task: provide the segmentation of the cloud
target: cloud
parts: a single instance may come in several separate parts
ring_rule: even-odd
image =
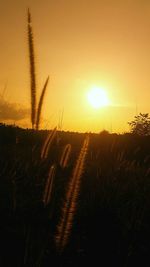
[[[26,118],[29,117],[30,111],[28,108],[25,108],[20,105],[21,104],[11,103],[7,101],[3,98],[0,95],[0,120],[7,121],[5,120],[9,120],[18,121]]]

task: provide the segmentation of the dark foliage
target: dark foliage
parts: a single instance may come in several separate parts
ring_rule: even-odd
[[[135,136],[131,134],[118,135],[116,134],[90,134],[90,146],[84,173],[82,179],[80,192],[78,202],[78,207],[73,226],[72,234],[68,245],[61,256],[56,251],[54,239],[57,224],[61,215],[62,202],[65,197],[66,188],[74,165],[84,139],[84,134],[73,133],[69,132],[58,132],[59,138],[53,143],[48,158],[42,161],[40,158],[40,150],[48,131],[25,130],[15,127],[0,124],[0,150],[2,156],[0,160],[0,212],[1,218],[0,237],[0,244],[1,248],[0,257],[0,266],[39,266],[43,267],[52,266],[86,266],[87,264],[95,266],[150,266],[149,256],[150,246],[150,206],[149,202],[150,196],[150,136]],[[45,208],[42,201],[42,196],[47,176],[48,169],[53,163],[57,164],[56,176],[54,183],[51,203]],[[66,169],[62,169],[59,165],[59,160],[64,147],[68,142],[73,147],[69,164]]]
[[[150,135],[150,118],[148,113],[140,113],[139,115],[135,116],[135,119],[133,121],[129,122],[128,123],[131,129],[131,131],[134,135],[135,134],[142,136],[145,136]]]

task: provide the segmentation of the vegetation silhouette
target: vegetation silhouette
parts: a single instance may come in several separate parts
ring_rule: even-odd
[[[71,182],[71,175],[76,164],[86,134],[59,131],[60,140],[59,144],[54,140],[47,158],[41,160],[41,153],[48,131],[44,130],[38,131],[0,124],[0,151],[3,156],[0,160],[0,203],[1,225],[1,258],[2,266],[8,266],[12,264],[16,266],[48,266],[54,260],[53,266],[78,266],[84,264],[105,260],[106,267],[112,264],[116,266],[132,266],[145,261],[149,262],[150,236],[149,222],[150,224],[149,209],[150,187],[150,136],[133,135],[132,133],[120,135],[114,134],[90,134],[90,143],[84,167],[84,172],[80,181],[80,194],[77,189],[76,207],[71,225],[72,230],[69,234],[69,241],[60,256],[55,245],[55,238],[62,213],[63,204],[66,200],[66,190]],[[60,165],[61,154],[63,155],[65,144],[71,144],[71,153],[65,168]],[[9,257],[5,257],[6,252]]]
[[[39,127],[42,107],[45,94],[49,80],[49,75],[48,78],[47,78],[41,93],[40,99],[38,105],[38,107],[36,107],[37,97],[36,98],[37,93],[36,90],[37,92],[36,84],[37,84],[36,80],[35,67],[35,59],[34,46],[34,42],[32,25],[31,14],[29,8],[28,10],[28,40],[29,52],[30,70],[30,78],[31,84],[30,88],[31,94],[31,117],[32,129],[36,128],[38,131]]]
[[[135,116],[133,121],[129,122],[128,123],[131,129],[131,131],[133,134],[142,135],[140,136],[145,136],[150,135],[150,117],[148,113],[139,113],[139,115]]]
[[[0,212],[1,218],[0,237],[0,266],[47,267],[51,265],[58,267],[72,267],[89,264],[94,265],[112,266],[150,266],[149,252],[150,248],[150,218],[149,214],[150,184],[150,154],[149,115],[140,113],[130,124],[131,133],[121,135],[108,133],[104,131],[99,134],[89,133],[78,133],[58,131],[56,126],[52,131],[39,130],[41,112],[43,101],[49,78],[45,82],[37,109],[36,102],[36,92],[35,61],[30,11],[28,9],[28,33],[31,83],[31,117],[32,129],[22,129],[18,127],[0,124],[0,169]],[[56,140],[59,133],[59,142]],[[142,125],[138,126],[140,121]]]

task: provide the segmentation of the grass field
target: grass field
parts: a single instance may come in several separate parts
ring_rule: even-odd
[[[0,238],[1,245],[0,258],[0,266],[77,266],[89,264],[95,266],[149,266],[150,234],[150,201],[150,137],[141,137],[130,134],[121,135],[104,133],[98,134],[84,134],[64,132],[26,130],[1,124],[0,129],[0,213],[1,217]],[[42,149],[45,149],[46,156],[42,157]]]

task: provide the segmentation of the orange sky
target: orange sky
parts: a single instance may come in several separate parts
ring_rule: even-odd
[[[42,126],[51,128],[58,124],[59,116],[60,112],[64,109],[63,125],[63,130],[86,131],[94,131],[98,132],[104,129],[115,132],[123,132],[128,131],[128,121],[132,120],[136,112],[150,112],[150,105],[149,105],[150,93],[150,0],[144,0],[50,0],[29,0],[6,0],[0,2],[0,18],[1,32],[0,51],[1,55],[0,74],[0,83],[1,89],[0,93],[3,97],[0,98],[0,121],[15,122],[20,125],[25,126],[31,126],[29,110],[30,106],[30,85],[28,52],[27,35],[27,6],[31,10],[35,43],[36,62],[37,84],[38,95],[41,90],[46,77],[50,74],[50,79],[42,113]],[[95,110],[90,106],[87,100],[87,92],[92,84],[104,88],[107,92],[111,101],[111,107],[103,108]],[[14,112],[21,112],[20,117],[16,117]],[[5,112],[5,107],[8,107],[7,113],[3,116]],[[7,85],[4,94],[2,89]],[[11,116],[8,115],[10,107]]]

